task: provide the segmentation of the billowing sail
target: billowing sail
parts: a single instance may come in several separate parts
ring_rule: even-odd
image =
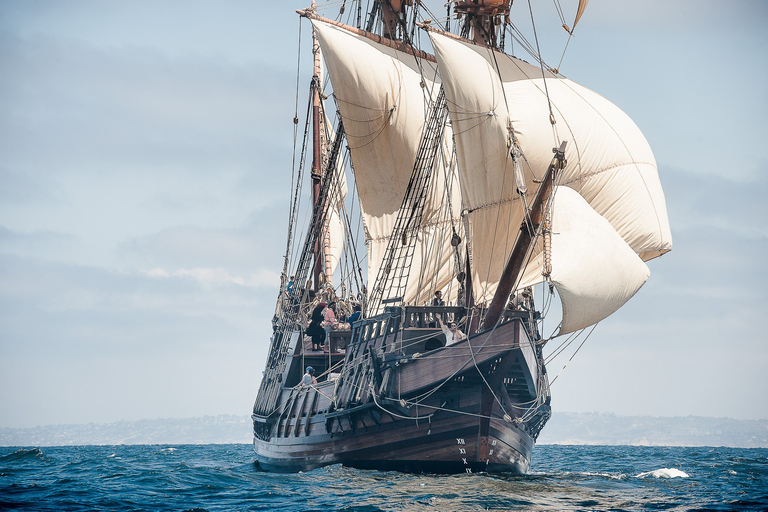
[[[526,201],[530,200],[537,187],[533,180],[542,176],[553,156],[553,149],[566,140],[566,166],[557,182],[577,190],[595,211],[606,219],[636,254],[646,261],[671,249],[671,238],[664,197],[650,147],[635,124],[617,107],[597,94],[567,79],[547,73],[545,85],[541,69],[502,53],[430,31],[439,70],[449,103],[456,141],[463,201],[469,215],[474,292],[478,302],[489,300],[495,291],[503,266],[522,220],[522,200],[515,190],[514,162],[510,152],[517,145],[525,159]]]
[[[650,272],[647,266],[617,233],[606,219],[601,216],[576,192],[568,187],[560,186],[555,190],[552,218],[551,264],[552,268],[551,278],[558,291],[563,309],[561,326],[559,334],[566,334],[597,323],[615,312],[629,300],[648,279]]]
[[[439,88],[434,63],[368,39],[338,26],[315,19],[313,23],[321,46],[348,142],[368,243],[368,282],[370,287],[376,278],[406,190],[411,176],[426,116]],[[454,273],[450,239],[451,218],[457,218],[461,200],[457,189],[453,201],[446,201],[446,180],[452,169],[444,162],[433,176],[433,186],[427,201],[423,219],[426,226],[421,230],[411,268],[411,275],[404,299],[406,303],[417,303],[426,301],[422,270],[431,265],[429,286],[443,288],[449,283]],[[451,140],[450,130],[446,130],[446,142]],[[454,213],[447,209],[448,203],[454,207]]]

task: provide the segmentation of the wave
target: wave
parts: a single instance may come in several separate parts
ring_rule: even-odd
[[[557,476],[574,477],[572,476],[581,477],[597,477],[615,480],[623,480],[629,477],[627,475],[618,471],[614,473],[599,471],[583,471],[575,472],[565,471],[561,472],[533,471],[529,471],[528,476],[559,477]]]
[[[14,462],[35,461],[45,460],[45,456],[41,450],[37,448],[32,448],[30,449],[20,449],[8,455],[0,456],[0,463]]]
[[[648,477],[661,478],[689,478],[689,475],[683,471],[675,468],[661,468],[656,470],[641,473],[636,476],[636,478],[644,478]]]
[[[361,470],[335,465],[302,474],[261,473],[253,466],[254,457],[251,445],[151,446],[69,446],[19,450],[19,446],[0,448],[0,509],[45,511],[142,510],[177,512],[184,510],[258,510],[348,512],[406,511],[410,512],[484,510],[580,512],[586,510],[768,510],[768,496],[762,483],[768,480],[768,449],[710,449],[615,447],[543,447],[531,472],[528,476],[501,474],[444,476]],[[753,462],[733,462],[736,458]]]

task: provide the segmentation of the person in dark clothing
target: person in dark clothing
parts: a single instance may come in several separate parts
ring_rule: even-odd
[[[326,308],[326,304],[321,302],[312,311],[310,324],[305,331],[306,334],[312,337],[312,351],[320,351],[325,341],[326,334],[324,329],[321,324],[324,320],[323,312]]]
[[[434,296],[430,304],[430,306],[436,307],[440,307],[445,306],[445,302],[442,297],[442,293],[440,290],[436,290]],[[431,328],[437,327],[437,324],[434,320],[427,325]]]
[[[350,325],[361,318],[361,306],[359,305],[355,305],[354,308],[354,312],[349,316],[348,321]]]

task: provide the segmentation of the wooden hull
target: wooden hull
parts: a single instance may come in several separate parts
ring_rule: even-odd
[[[549,391],[540,387],[547,377],[539,373],[540,364],[520,322],[514,321],[502,325],[492,332],[481,333],[455,345],[424,354],[414,353],[368,365],[369,371],[351,372],[337,381],[304,388],[283,388],[280,413],[266,420],[254,416],[257,435],[253,442],[259,468],[266,471],[283,472],[306,471],[337,462],[355,468],[439,473],[492,472],[527,473],[536,435],[549,416]],[[380,341],[372,340],[371,346],[380,346]],[[349,361],[357,356],[348,353]]]
[[[467,416],[446,414],[443,419],[417,424],[413,421],[394,423],[378,428],[375,424],[365,429],[350,430],[317,436],[313,439],[280,439],[267,442],[255,438],[254,443],[259,468],[266,471],[279,472],[307,471],[323,466],[337,463],[362,469],[391,470],[434,473],[509,472],[523,474],[529,470],[533,440],[523,429],[503,421],[493,421],[488,435],[483,435],[479,421]]]

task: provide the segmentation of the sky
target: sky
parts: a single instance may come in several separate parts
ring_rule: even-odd
[[[306,2],[200,1],[173,0],[117,2],[5,0],[0,5],[0,428],[226,414],[249,415],[265,362],[287,228],[299,26],[294,10]],[[559,67],[566,76],[604,95],[630,114],[654,148],[675,242],[672,252],[649,263],[652,278],[622,310],[600,324],[570,363],[571,350],[550,365],[554,412],[601,412],[630,415],[768,418],[768,338],[763,325],[768,312],[768,186],[764,120],[768,115],[768,5],[761,0],[612,2],[592,0]],[[565,41],[555,17],[552,39],[539,32],[546,61],[557,64]],[[534,11],[547,21],[553,9],[551,2],[534,2]],[[307,23],[303,22],[302,59],[308,64]],[[566,13],[575,13],[575,1],[560,0]]]

